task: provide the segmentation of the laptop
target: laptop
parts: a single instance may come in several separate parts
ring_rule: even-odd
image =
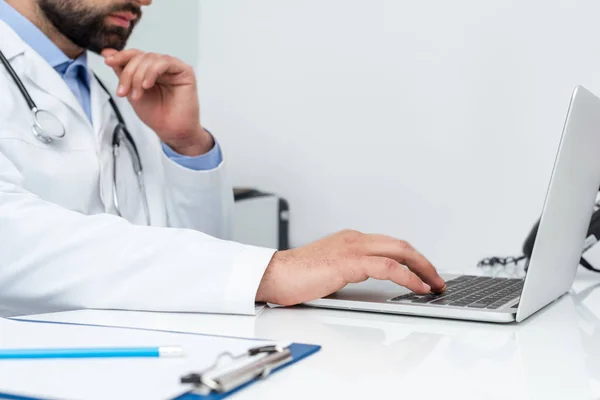
[[[520,322],[559,298],[569,290],[575,278],[600,183],[600,99],[582,86],[577,86],[573,92],[543,208],[538,232],[528,266],[526,278],[520,279],[453,274],[441,276],[447,281],[447,291],[442,294],[417,295],[389,281],[370,280],[357,284],[352,284],[328,297],[304,303],[306,306],[443,318],[502,323]]]

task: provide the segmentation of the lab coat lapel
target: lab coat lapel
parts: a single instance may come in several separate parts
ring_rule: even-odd
[[[23,54],[25,58],[25,66],[23,73],[28,80],[37,87],[60,101],[66,105],[89,126],[90,122],[87,117],[84,110],[75,96],[59,74],[36,52],[28,45],[5,23],[0,20],[0,47],[9,61],[19,55]]]
[[[112,109],[109,105],[109,96],[100,85],[95,75],[90,71],[91,75],[90,86],[92,121],[97,145],[100,168],[100,196],[105,208],[105,212],[110,213],[115,213],[113,206],[113,172],[112,133],[117,123],[115,118],[111,113]]]
[[[94,73],[90,69],[90,77],[91,75],[90,83],[91,103],[92,121],[96,137],[99,142],[101,141],[103,136],[110,130],[112,133],[112,124],[116,125],[116,119],[114,122],[109,113],[112,111],[109,105],[109,96],[100,85]]]
[[[26,64],[25,73],[29,80],[40,89],[67,105],[72,111],[88,125],[91,125],[81,105],[66,83],[62,78],[41,56],[31,49],[25,50]]]

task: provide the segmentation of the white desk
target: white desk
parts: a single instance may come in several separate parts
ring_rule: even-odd
[[[384,398],[498,399],[559,400],[600,399],[600,285],[600,276],[581,271],[571,293],[520,325],[499,325],[376,314],[303,308],[283,309],[266,309],[257,317],[220,316],[126,312],[87,311],[44,315],[44,320],[67,321],[193,332],[205,332],[236,336],[246,336],[320,344],[323,348],[321,352],[235,395],[232,399],[247,399]]]

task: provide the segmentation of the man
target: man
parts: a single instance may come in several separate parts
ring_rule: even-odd
[[[192,68],[174,57],[124,49],[127,39],[151,0],[0,0],[0,49],[9,63],[0,74],[0,305],[14,309],[43,310],[74,308],[100,308],[253,314],[255,301],[292,305],[329,295],[348,284],[372,278],[391,280],[418,293],[445,290],[445,284],[432,265],[408,243],[384,236],[345,231],[298,249],[281,252],[225,241],[231,220],[232,190],[226,179],[222,152],[212,135],[201,126],[196,81]],[[114,105],[86,64],[86,49],[101,54],[120,80]],[[32,119],[36,109],[48,110],[42,122]],[[24,93],[8,70],[12,67],[28,92]],[[45,132],[48,118],[52,120],[54,135]],[[123,124],[132,138],[127,141]],[[130,156],[121,163],[123,151]]]

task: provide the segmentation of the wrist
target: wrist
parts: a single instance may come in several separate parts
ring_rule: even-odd
[[[272,303],[277,304],[276,297],[276,293],[273,293],[276,288],[275,279],[275,271],[281,263],[287,252],[277,251],[273,256],[264,273],[257,291],[256,298],[256,302]]]
[[[165,143],[175,152],[182,155],[192,157],[199,156],[207,153],[214,147],[215,143],[213,136],[201,126],[200,126],[192,132],[185,135],[181,138],[171,140]]]

